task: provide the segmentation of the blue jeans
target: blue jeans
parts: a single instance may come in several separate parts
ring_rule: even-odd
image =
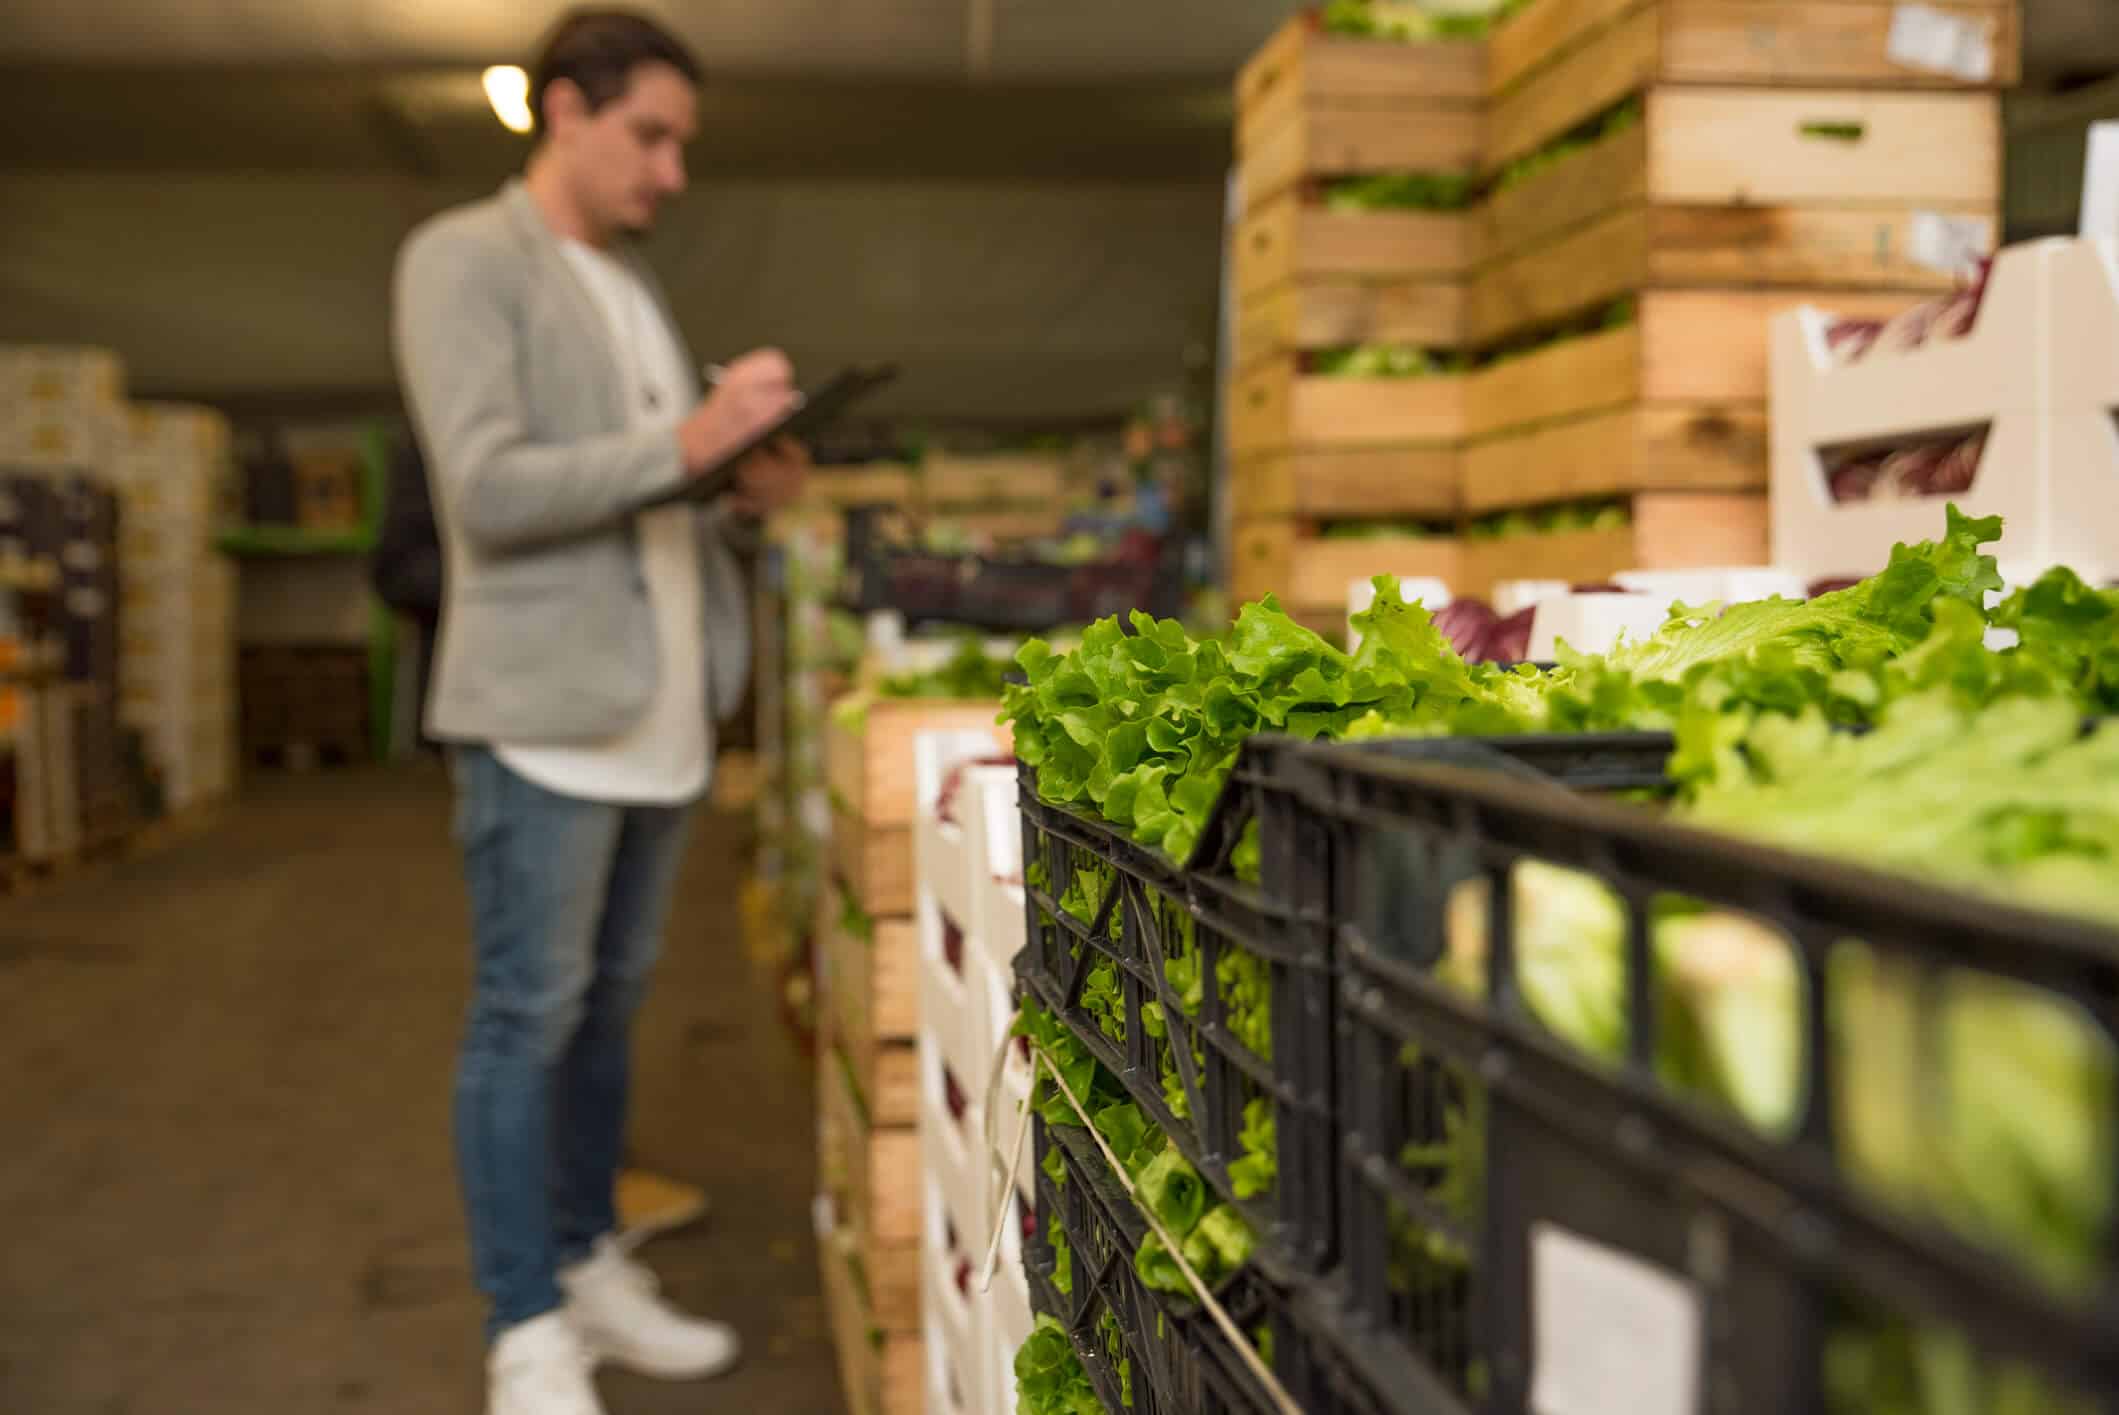
[[[471,905],[476,976],[454,1096],[457,1155],[477,1284],[491,1301],[487,1338],[561,1306],[557,1271],[582,1258],[616,1225],[613,1191],[625,1131],[631,1024],[656,959],[690,819],[690,809],[612,805],[559,796],[522,779],[484,748],[460,748],[451,757],[457,792],[455,831],[462,850]]]

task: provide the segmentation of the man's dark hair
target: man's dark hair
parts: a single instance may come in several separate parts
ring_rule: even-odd
[[[546,134],[545,99],[552,83],[565,78],[582,91],[592,113],[625,95],[634,70],[642,64],[665,63],[696,85],[703,74],[697,59],[681,41],[653,20],[635,12],[616,8],[592,8],[572,10],[559,20],[540,49],[531,71],[529,101],[537,138]]]

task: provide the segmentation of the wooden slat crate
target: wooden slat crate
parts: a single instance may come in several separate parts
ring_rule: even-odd
[[[1387,44],[1324,36],[1306,16],[1290,21],[1243,69],[1238,80],[1237,147],[1243,158],[1243,201],[1253,207],[1312,177],[1399,172],[1469,171],[1478,165],[1483,151],[1484,46],[1475,43]]]
[[[827,743],[828,777],[841,809],[874,826],[910,826],[915,814],[914,739],[924,731],[988,731],[998,750],[1005,751],[1011,739],[1006,727],[996,722],[1001,707],[997,701],[966,702],[919,699],[878,699],[868,705],[863,723],[856,729],[832,718]],[[864,898],[864,905],[872,915],[880,912]]]
[[[1407,345],[1433,349],[1454,349],[1464,345],[1467,333],[1468,283],[1457,279],[1374,282],[1298,280],[1244,301],[1238,314],[1234,356],[1240,369],[1279,355],[1375,344]]]
[[[1487,166],[1496,167],[1523,156],[1631,95],[1658,84],[1911,88],[1997,88],[2011,86],[2019,79],[2020,21],[2014,0],[1933,4],[1929,7],[1984,31],[1993,62],[1980,80],[1898,63],[1887,52],[1895,0],[1540,0],[1496,30],[1488,42]]]
[[[1345,613],[1350,585],[1378,574],[1393,574],[1403,579],[1435,577],[1454,588],[1462,578],[1461,543],[1453,538],[1380,537],[1357,539],[1330,539],[1315,534],[1304,524],[1289,518],[1238,523],[1232,539],[1230,587],[1239,602],[1249,602],[1273,592],[1287,610],[1302,615]]]
[[[915,868],[913,835],[911,825],[878,826],[843,810],[834,810],[830,850],[833,872],[853,891],[865,910],[877,918],[910,915],[915,905]]]
[[[808,480],[799,510],[829,508],[835,521],[838,508],[852,505],[877,504],[912,506],[919,498],[919,480],[910,468],[899,464],[870,464],[850,467],[820,467]]]
[[[818,1132],[820,1183],[833,1205],[837,1225],[846,1232],[864,1270],[868,1294],[875,1304],[878,1324],[888,1330],[918,1330],[918,1247],[921,1231],[921,1168],[917,1130],[909,1127],[874,1128],[853,1090],[843,1061],[835,1047],[820,1048]]]
[[[2001,119],[1993,95],[1663,89],[1648,96],[1642,121],[1492,196],[1480,212],[1482,263],[1471,282],[1466,324],[1473,342],[1484,344],[1568,318],[1643,289],[1707,286],[1933,291],[1950,287],[1950,276],[1916,260],[1915,231],[1925,212],[1964,221],[1991,241],[1999,222]]]
[[[918,1122],[919,1068],[913,1044],[918,1028],[918,947],[916,927],[908,917],[873,920],[873,940],[862,939],[843,926],[835,893],[828,891],[820,907],[817,927],[831,1027],[873,1124],[880,1128],[909,1126]]]
[[[924,1340],[918,1332],[894,1332],[883,1329],[876,1320],[883,1306],[864,1289],[858,1253],[846,1234],[829,1234],[819,1242],[823,1290],[843,1389],[851,1415],[922,1415],[924,1408]],[[918,1313],[917,1292],[913,1293],[913,1312]]]
[[[1464,431],[1464,379],[1451,377],[1404,379],[1333,378],[1302,375],[1296,359],[1284,357],[1267,361],[1239,375],[1232,390],[1229,435],[1231,452],[1238,457],[1274,453],[1453,445]]]
[[[1576,531],[1463,542],[1459,563],[1458,594],[1486,597],[1497,582],[1516,579],[1560,580],[1573,584],[1603,583],[1625,569],[1666,570],[1766,564],[1768,556],[1768,504],[1762,492],[1649,492],[1631,498],[1632,524],[1607,531]]]
[[[1467,443],[1462,456],[1461,502],[1466,513],[1644,490],[1763,488],[1766,483],[1767,332],[1772,315],[1819,298],[1793,291],[1655,291],[1641,297],[1633,326],[1581,337],[1485,369],[1467,379]],[[1830,303],[1851,315],[1888,316],[1907,305],[1912,297],[1834,294]]]
[[[1464,274],[1473,265],[1477,221],[1469,212],[1396,211],[1335,211],[1305,191],[1291,190],[1258,206],[1240,220],[1231,254],[1236,289],[1247,301],[1295,282],[1357,282],[1446,281]]]
[[[1232,514],[1240,519],[1291,515],[1319,519],[1393,518],[1410,516],[1448,518],[1457,510],[1462,454],[1452,445],[1408,448],[1289,451],[1249,457],[1231,464],[1228,476]]]

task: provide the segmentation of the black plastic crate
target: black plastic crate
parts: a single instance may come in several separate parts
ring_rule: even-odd
[[[1319,1273],[1332,1262],[1338,1241],[1333,954],[1332,852],[1346,847],[1300,804],[1308,773],[1290,739],[1263,735],[1246,743],[1193,853],[1182,869],[1097,819],[1038,799],[1034,772],[1025,768],[1020,795],[1026,865],[1029,981],[1044,1005],[1067,1021],[1185,1155],[1258,1232],[1269,1265],[1289,1275]],[[1426,739],[1373,743],[1379,755],[1469,763],[1572,789],[1609,790],[1657,786],[1671,743],[1662,733],[1467,741]],[[1262,1187],[1247,1153],[1263,1148],[1274,1157],[1272,1181]],[[1259,1143],[1269,1121],[1271,1145]]]
[[[2071,1006],[2087,1040],[2109,1060],[2119,1011],[2119,933],[1703,832],[1493,773],[1397,759],[1355,747],[1300,748],[1317,827],[1335,836],[1333,913],[1338,924],[1342,1310],[1324,1329],[1370,1387],[1394,1393],[1394,1411],[1526,1412],[1536,1382],[1566,1368],[1569,1337],[1642,1352],[1627,1379],[1669,1376],[1682,1408],[1724,1415],[1912,1408],[1879,1395],[1917,1339],[1963,1363],[1975,1410],[2119,1411],[2119,1284],[2114,1281],[2110,1206],[2076,1289],[2063,1293],[2016,1255],[1889,1202],[1858,1173],[1863,1132],[1843,1119],[1855,1103],[1917,1131],[1946,1121],[1932,1052],[1955,1002],[2016,986]],[[1682,1020],[1658,1002],[1669,979],[1651,914],[1683,902],[1785,945],[1801,1023],[1784,1126],[1769,1134],[1674,1078],[1658,1030]],[[1608,992],[1618,1044],[1606,1057],[1575,1048],[1548,1027],[1518,966],[1517,910],[1540,902],[1518,887],[1531,870],[1558,870],[1616,910],[1621,979]],[[1483,930],[1474,994],[1438,975],[1453,925]],[[2043,1403],[2006,1405],[1997,1392],[2009,1381],[2036,1387]],[[2095,1117],[2101,1145],[2119,1133],[2109,1112]],[[1906,1041],[1904,1060],[1882,1068],[1891,1039]]]
[[[848,607],[858,614],[894,611],[910,625],[945,624],[978,628],[998,633],[1036,633],[1144,609],[1158,617],[1173,617],[1183,612],[1183,546],[1174,539],[1130,545],[1099,561],[1068,565],[1022,555],[937,552],[888,544],[877,527],[879,508],[854,508],[847,513]]]
[[[1019,966],[1040,1003],[1063,1019],[1222,1198],[1237,1207],[1258,1235],[1267,1261],[1294,1273],[1316,1269],[1330,1244],[1329,975],[1321,933],[1299,935],[1252,890],[1234,887],[1196,903],[1186,872],[1094,818],[1040,801],[1028,774],[1021,789],[1029,938]],[[1223,858],[1241,833],[1231,811],[1195,852],[1195,860]],[[1274,1179],[1261,1186],[1255,1159],[1247,1161],[1248,1149],[1273,1155]],[[1273,1144],[1260,1143],[1270,1124]]]
[[[1150,1288],[1139,1276],[1134,1257],[1150,1229],[1088,1134],[1077,1127],[1049,1127],[1040,1120],[1036,1127],[1039,1228],[1026,1250],[1037,1307],[1065,1323],[1107,1408],[1151,1415],[1266,1415],[1276,1408],[1239,1356],[1229,1349],[1226,1335],[1197,1302]],[[1286,1302],[1276,1300],[1253,1266],[1223,1282],[1213,1295],[1236,1324],[1271,1353],[1291,1344]],[[1059,1269],[1064,1260],[1068,1290],[1060,1291]]]

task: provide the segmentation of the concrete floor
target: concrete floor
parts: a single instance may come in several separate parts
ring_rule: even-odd
[[[447,833],[448,793],[438,770],[268,778],[208,831],[24,900],[0,899],[0,1408],[11,1415],[291,1415],[352,1410],[389,1415],[473,1415],[482,1409],[480,1304],[470,1284],[449,1151],[449,1070],[468,982],[463,905]],[[736,823],[706,821],[683,884],[664,965],[638,1039],[633,1140],[642,1162],[708,1186],[716,1209],[704,1228],[659,1238],[644,1251],[676,1301],[735,1322],[749,1349],[744,1367],[716,1383],[666,1386],[607,1373],[600,1380],[611,1415],[741,1409],[813,1415],[842,1411],[810,1232],[813,1132],[807,1069],[746,966],[737,932]]]

